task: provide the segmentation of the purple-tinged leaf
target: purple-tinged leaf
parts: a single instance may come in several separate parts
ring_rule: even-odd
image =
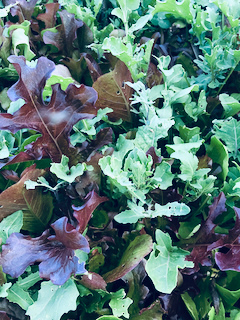
[[[10,319],[6,313],[7,312],[1,311],[0,312],[0,320],[10,320]]]
[[[112,128],[107,127],[102,129],[97,133],[96,138],[96,139],[88,143],[83,143],[83,147],[84,148],[80,149],[83,160],[88,162],[91,158],[96,152],[99,149],[106,145],[110,144],[112,141],[112,137],[113,133]]]
[[[57,3],[48,3],[44,5],[46,6],[45,7],[46,11],[45,13],[42,13],[37,16],[37,20],[40,20],[44,22],[45,24],[45,28],[51,28],[55,26],[56,20],[56,14],[59,8],[59,4]]]
[[[75,254],[74,250],[80,249],[86,252],[90,252],[88,242],[72,225],[67,223],[67,217],[62,217],[51,225],[57,235],[50,236],[50,231],[48,230],[44,231],[40,237],[34,238],[17,233],[11,234],[4,246],[3,244],[0,260],[4,272],[15,278],[19,277],[24,272],[28,266],[33,264],[36,262],[40,262],[39,267],[39,273],[40,277],[50,280],[57,285],[61,285],[65,283],[72,274],[80,274],[85,273],[84,262],[79,262],[79,260]]]
[[[223,192],[221,192],[218,197],[215,198],[213,204],[209,206],[209,215],[206,221],[203,222],[200,228],[193,238],[195,242],[193,246],[193,251],[192,249],[191,254],[186,257],[186,260],[193,261],[195,265],[194,270],[197,271],[199,270],[199,264],[206,266],[211,266],[211,259],[212,255],[211,250],[214,249],[208,246],[216,241],[223,236],[221,235],[213,233],[216,226],[214,222],[222,213],[226,211],[225,202],[227,201]]]
[[[43,40],[45,44],[51,44],[58,48],[59,51],[63,53],[63,55],[70,57],[72,56],[73,49],[73,43],[77,36],[77,29],[83,26],[83,22],[81,20],[75,19],[75,18],[74,14],[70,13],[65,10],[61,11],[59,14],[61,18],[62,24],[58,26],[55,28],[57,32],[55,32],[48,30],[44,32],[43,36]]]
[[[93,211],[97,208],[97,206],[103,202],[108,201],[108,197],[103,197],[99,196],[93,189],[93,191],[89,193],[85,199],[87,200],[85,204],[80,207],[76,207],[73,205],[72,207],[74,211],[74,216],[77,220],[79,224],[78,229],[81,234],[85,229],[88,223],[92,216]]]
[[[73,162],[77,162],[76,155],[76,150],[70,145],[69,138],[69,134],[73,126],[80,120],[86,118],[91,118],[98,112],[94,106],[97,98],[97,93],[93,88],[82,85],[78,88],[73,84],[69,85],[66,91],[62,91],[59,84],[52,85],[53,92],[50,103],[46,105],[42,99],[42,92],[47,79],[55,67],[53,62],[44,57],[39,58],[36,67],[32,68],[26,65],[26,61],[24,57],[9,56],[9,60],[15,67],[20,77],[19,81],[9,89],[8,94],[11,100],[15,101],[20,98],[25,99],[25,104],[17,111],[13,115],[9,114],[0,114],[0,129],[5,130],[9,130],[14,133],[21,129],[26,128],[35,130],[43,134],[37,140],[26,147],[28,155],[36,159],[40,159],[43,157],[50,157],[55,162],[60,162],[62,154],[67,155]]]
[[[108,107],[113,109],[113,112],[109,114],[109,119],[115,121],[121,118],[125,121],[131,122],[130,105],[130,100],[132,93],[132,89],[124,83],[128,81],[132,82],[131,74],[127,67],[122,61],[118,61],[113,71],[112,71],[101,76],[94,82],[93,87],[98,93],[98,99],[95,105],[99,108],[103,108]]]
[[[151,236],[146,234],[145,234],[138,236],[132,241],[123,254],[118,266],[114,269],[103,275],[104,280],[108,283],[114,282],[115,281],[121,278],[130,271],[134,269],[146,255],[150,253],[153,245]]]
[[[158,156],[157,155],[155,151],[155,148],[154,147],[150,147],[148,151],[146,153],[147,157],[149,155],[152,157],[153,161],[153,168],[155,168],[157,163],[161,163],[162,159],[162,157]]]
[[[88,275],[84,274],[78,282],[88,288],[92,290],[106,290],[107,283],[104,280],[99,274],[92,272],[88,272]]]
[[[29,2],[25,0],[5,0],[3,2],[5,6],[12,4],[17,4],[11,8],[10,11],[13,17],[14,16],[18,16],[19,20],[19,24],[20,23],[24,22],[24,20],[30,20],[37,2],[37,0],[30,0]]]
[[[215,242],[212,246],[214,248],[221,247],[225,247],[229,249],[228,253],[218,252],[215,255],[215,260],[220,270],[224,271],[231,270],[240,272],[240,209],[235,207],[234,206],[234,210],[236,215],[236,220],[234,228],[230,229],[228,235],[223,235],[219,241]]]

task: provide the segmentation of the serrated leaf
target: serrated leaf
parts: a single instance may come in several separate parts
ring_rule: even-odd
[[[77,162],[77,150],[72,147],[69,143],[69,135],[72,128],[79,120],[93,117],[97,111],[94,105],[97,98],[97,93],[93,88],[82,85],[78,87],[73,84],[69,85],[66,91],[62,91],[59,84],[55,84],[52,88],[53,92],[49,103],[45,104],[42,99],[42,93],[47,79],[55,67],[53,62],[44,57],[39,58],[35,67],[31,67],[26,64],[26,60],[23,56],[17,57],[12,55],[8,59],[14,66],[19,74],[19,80],[8,90],[8,94],[11,100],[15,101],[21,98],[25,100],[25,104],[17,111],[13,115],[4,113],[0,113],[0,129],[5,130],[9,130],[14,133],[21,129],[26,128],[36,130],[43,135],[27,147],[25,152],[30,158],[39,160],[43,157],[50,157],[53,162],[60,162],[62,154],[66,154],[73,162],[72,165]]]
[[[193,263],[189,263],[189,261],[185,261],[185,257],[190,253],[172,245],[171,237],[167,234],[158,229],[156,231],[156,243],[154,244],[153,251],[150,255],[146,265],[146,271],[153,282],[156,289],[161,292],[170,294],[174,289],[176,287],[177,283],[178,268],[193,267]]]
[[[40,320],[48,318],[52,320],[59,320],[63,314],[71,310],[76,310],[77,305],[76,304],[76,300],[79,295],[77,288],[73,280],[69,279],[64,285],[60,286],[53,285],[51,281],[43,282],[39,291],[38,297],[37,301],[32,304],[28,309],[26,315],[30,316],[31,320]]]
[[[85,265],[85,261],[81,261],[75,253],[75,250],[79,249],[85,252],[89,253],[89,245],[87,239],[80,234],[78,229],[67,223],[67,217],[63,217],[55,221],[51,226],[55,230],[55,235],[50,235],[50,230],[46,230],[42,235],[36,238],[32,238],[29,236],[25,236],[19,233],[13,233],[7,240],[6,244],[2,246],[2,251],[0,259],[1,264],[5,273],[9,274],[14,278],[18,277],[23,274],[27,267],[39,261],[39,275],[43,278],[50,279],[55,285],[61,285],[65,283],[72,274],[82,274],[86,272]]]
[[[190,212],[190,208],[187,205],[183,203],[173,202],[162,206],[157,203],[155,204],[155,208],[153,209],[150,208],[146,209],[140,204],[137,205],[136,203],[129,201],[128,202],[128,206],[131,210],[125,210],[120,213],[113,218],[119,223],[124,223],[122,224],[131,223],[136,223],[139,219],[146,218],[153,218],[165,216],[169,217],[174,216],[182,216],[186,215]]]
[[[0,238],[2,239],[2,243],[5,243],[7,239],[10,235],[11,234],[15,232],[19,232],[21,229],[23,225],[23,212],[20,210],[19,210],[7,217],[2,220],[0,224]]]

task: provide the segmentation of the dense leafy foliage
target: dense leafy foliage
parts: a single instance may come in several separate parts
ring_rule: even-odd
[[[111,320],[127,319],[206,320],[228,319],[235,320],[240,318],[240,134],[240,49],[240,5],[238,0],[181,0],[73,0],[69,1],[3,0],[0,4],[0,279],[0,318],[6,320],[70,319]]]

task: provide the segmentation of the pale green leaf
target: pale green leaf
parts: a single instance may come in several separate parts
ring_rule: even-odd
[[[155,180],[156,182],[156,183],[160,188],[161,190],[165,190],[172,185],[172,181],[174,177],[174,174],[172,174],[171,169],[171,165],[168,163],[163,161],[157,166],[153,176],[151,180],[153,184]]]
[[[21,229],[23,225],[23,212],[20,210],[19,210],[5,218],[1,221],[0,226],[0,238],[2,239],[2,243],[5,243],[7,239],[12,233],[16,232],[20,232]]]
[[[229,153],[229,157],[240,160],[239,147],[240,149],[240,122],[235,119],[231,117],[227,118],[229,119],[223,120],[213,120],[214,127],[213,125],[214,132],[217,138],[221,140],[225,145],[226,146]]]
[[[169,0],[163,1],[157,0],[156,5],[153,12],[153,15],[159,12],[165,12],[170,13],[176,18],[180,18],[184,19],[189,23],[191,23],[193,19],[190,6],[191,6],[190,0],[183,0],[180,2],[179,2],[175,0]]]
[[[90,169],[90,166],[88,166],[84,163],[79,163],[75,166],[72,166],[70,169],[68,165],[69,159],[67,156],[63,155],[61,161],[61,163],[51,163],[50,171],[55,174],[58,178],[68,182],[69,183],[71,183],[75,181],[76,177],[81,176],[84,172],[85,171]]]
[[[34,302],[27,291],[23,290],[18,284],[14,284],[8,291],[8,294],[7,299],[11,302],[18,304],[22,309],[27,310]]]
[[[31,287],[37,283],[37,282],[42,280],[39,275],[39,272],[34,272],[36,273],[31,273],[31,274],[24,278],[19,277],[16,283],[18,286],[24,290],[28,290]]]
[[[60,286],[53,285],[51,281],[42,282],[39,292],[37,301],[32,304],[28,309],[26,315],[30,316],[31,320],[40,320],[44,319],[59,320],[63,314],[71,310],[76,310],[77,305],[76,304],[76,300],[79,295],[77,288],[73,280],[69,279],[64,285]]]
[[[227,118],[236,114],[240,111],[240,104],[236,99],[232,97],[227,94],[220,94],[219,96],[219,100],[220,100],[222,105],[224,109],[224,117]]]
[[[2,285],[0,285],[0,298],[6,298],[8,295],[8,290],[12,285],[12,283],[8,282],[10,283],[5,283]]]
[[[156,289],[161,292],[170,294],[174,289],[176,287],[177,283],[178,268],[183,268],[187,267],[191,268],[195,265],[191,262],[185,261],[185,257],[189,254],[189,252],[172,245],[172,241],[170,236],[160,230],[156,230],[156,239],[157,243],[154,244],[153,252],[151,253],[146,265],[146,271],[153,282]]]
[[[31,49],[30,50],[29,40],[28,36],[25,34],[24,29],[20,28],[18,28],[12,32],[12,41],[15,55],[24,55],[26,59],[30,61],[35,55]]]
[[[133,300],[128,297],[120,299],[113,298],[109,303],[109,307],[110,306],[113,312],[114,316],[119,317],[123,316],[128,319],[129,319],[129,314],[128,310],[129,306],[133,303]]]

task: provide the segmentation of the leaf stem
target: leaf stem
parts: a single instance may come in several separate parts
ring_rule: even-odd
[[[231,69],[228,75],[225,79],[225,80],[222,84],[217,93],[216,95],[217,97],[227,82],[229,78],[235,69],[235,67]]]

